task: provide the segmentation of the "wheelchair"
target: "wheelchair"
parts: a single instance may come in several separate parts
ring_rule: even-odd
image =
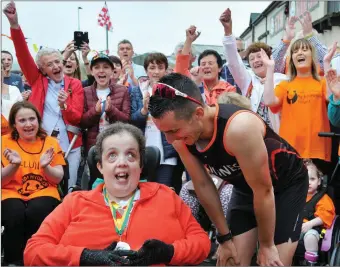
[[[146,147],[144,160],[143,167],[141,175],[141,180],[147,180],[148,182],[152,182],[156,181],[157,170],[160,164],[161,155],[158,147],[149,146]],[[103,179],[102,175],[97,168],[96,154],[95,149],[95,145],[89,149],[87,160],[88,165],[90,174],[90,181],[82,180],[82,190],[91,190],[93,185],[97,178]]]
[[[319,257],[317,261],[314,257],[309,255],[305,255],[305,251],[304,247],[303,240],[300,240],[293,260],[293,265],[305,265],[309,266],[320,265],[340,266],[340,216],[336,215],[333,221],[332,226],[328,229],[323,229],[320,234],[321,238],[319,244]],[[334,199],[334,189],[332,185],[333,179],[340,177],[340,158],[329,180],[326,174],[323,178],[320,192],[321,191],[328,194],[331,199]],[[321,137],[325,137],[340,138],[340,134],[332,133],[326,133],[320,132],[318,135]]]

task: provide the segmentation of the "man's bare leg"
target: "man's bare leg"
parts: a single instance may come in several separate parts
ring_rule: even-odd
[[[233,238],[233,242],[236,248],[238,256],[240,260],[240,265],[243,266],[249,266],[251,262],[251,260],[255,252],[256,246],[257,245],[258,233],[257,228],[254,228],[240,235],[234,236]]]
[[[281,262],[285,265],[283,266],[291,266],[292,264],[292,260],[296,250],[298,243],[298,241],[292,243],[290,239],[288,242],[277,245],[277,247],[279,254]]]

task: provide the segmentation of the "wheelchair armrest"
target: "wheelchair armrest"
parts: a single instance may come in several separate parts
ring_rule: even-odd
[[[330,250],[332,245],[332,238],[334,227],[338,219],[339,223],[339,217],[340,216],[336,215],[330,228],[328,229],[326,229],[326,233],[323,239],[321,247],[321,251],[322,251],[326,252]]]

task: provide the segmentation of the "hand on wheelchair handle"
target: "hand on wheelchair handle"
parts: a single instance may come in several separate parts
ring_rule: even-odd
[[[159,240],[152,239],[144,242],[143,246],[133,255],[126,257],[129,261],[129,266],[147,266],[157,264],[168,264],[171,260],[174,254],[174,247]]]

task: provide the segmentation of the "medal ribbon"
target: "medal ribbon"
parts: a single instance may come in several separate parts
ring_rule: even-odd
[[[134,199],[136,191],[130,199],[127,206],[127,209],[124,210],[124,213],[122,217],[123,222],[119,230],[118,226],[118,222],[116,214],[118,209],[116,209],[109,199],[106,187],[104,187],[103,190],[104,198],[106,202],[109,206],[113,217],[114,222],[115,230],[120,237],[123,233],[127,225],[128,220],[130,215],[133,204]]]

